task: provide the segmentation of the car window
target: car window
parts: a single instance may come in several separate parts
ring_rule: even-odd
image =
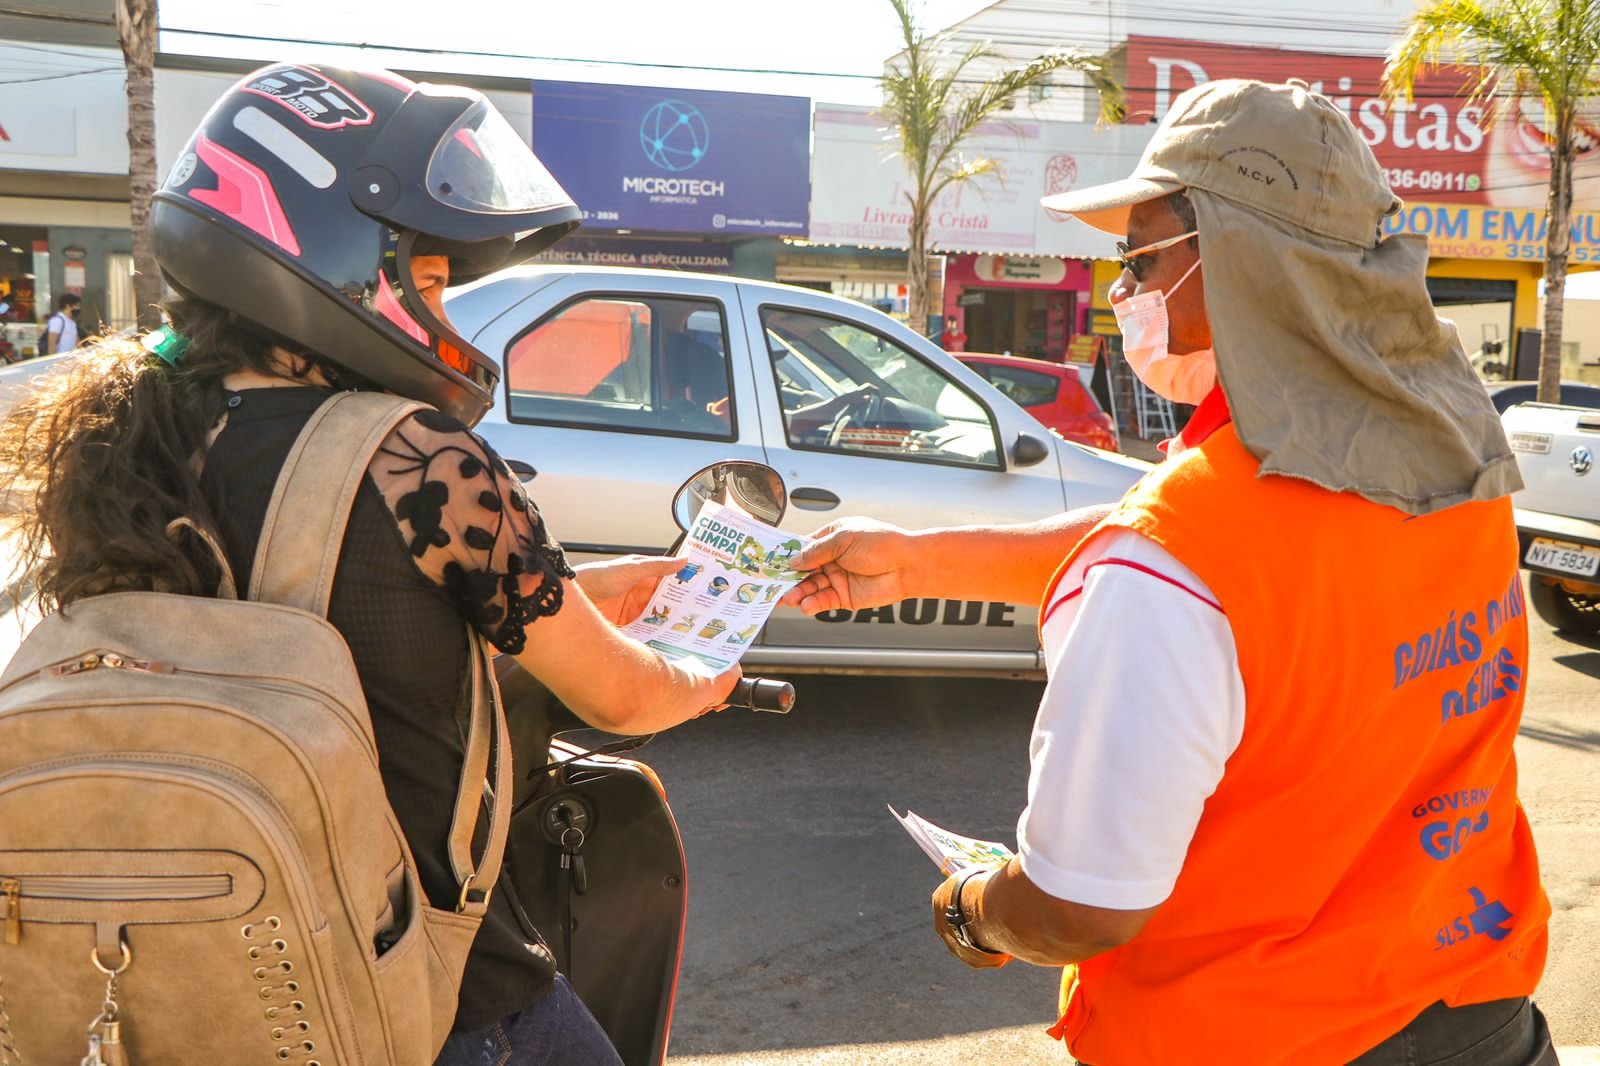
[[[760,313],[791,447],[880,455],[998,468],[997,431],[989,413],[971,394],[913,352],[886,337],[849,322],[817,314],[770,307]]]
[[[696,300],[608,295],[588,297],[563,306],[514,340],[504,355],[509,417],[513,421],[549,422],[722,439],[734,437],[724,314],[718,303]]]
[[[1537,384],[1530,382],[1508,384],[1491,384],[1490,389],[1491,400],[1497,411],[1502,414],[1513,405],[1536,401]],[[1563,381],[1561,388],[1561,405],[1600,409],[1600,387]]]
[[[1010,366],[990,365],[987,376],[999,391],[1021,406],[1026,407],[1048,404],[1055,400],[1059,389],[1060,379],[1048,373]]]

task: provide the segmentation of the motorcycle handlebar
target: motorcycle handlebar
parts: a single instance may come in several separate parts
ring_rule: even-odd
[[[794,686],[788,682],[762,678],[743,677],[734,687],[725,706],[764,712],[788,714],[792,709],[796,698]]]

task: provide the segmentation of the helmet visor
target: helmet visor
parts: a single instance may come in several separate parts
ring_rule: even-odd
[[[437,144],[426,168],[425,183],[431,197],[449,207],[476,213],[528,213],[562,206],[570,202],[566,193],[523,140],[497,110],[482,100],[467,109]]]

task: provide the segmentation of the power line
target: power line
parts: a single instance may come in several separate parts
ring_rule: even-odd
[[[452,49],[422,46],[382,44],[284,36],[263,37],[255,34],[167,26],[162,28],[164,33],[176,33],[266,44],[286,44],[380,50],[443,57],[457,56],[493,59],[507,59],[531,62],[545,62],[721,73],[778,75],[801,77],[876,80],[880,75],[864,73],[801,71],[770,68],[718,66],[562,56],[545,56],[472,49]]]
[[[60,45],[47,45],[29,42],[7,40],[0,42],[0,50],[29,52],[36,53],[42,56],[66,59],[103,60],[107,52],[116,53],[118,49],[111,45],[92,51],[79,51]]]
[[[60,73],[13,79],[0,79],[0,85],[10,85],[29,84],[60,80],[79,76],[124,71],[125,67],[115,66],[78,70]]]
[[[42,12],[11,8],[0,7],[0,16],[55,22],[66,22],[79,24],[103,26],[115,26],[115,20],[111,18],[97,18],[89,16],[55,12]]]
[[[560,56],[532,55],[499,51],[382,44],[286,36],[263,37],[255,34],[215,30],[167,27],[162,32],[244,41],[263,45],[280,44],[377,50],[447,58],[452,57],[510,60],[534,63],[552,63],[723,74],[760,75],[860,81],[879,81],[883,75],[876,73],[805,71],[779,68],[741,67]],[[1412,95],[1414,100],[1442,100],[1463,99],[1463,94],[1454,90],[1420,89]],[[1159,92],[1163,86],[1130,83],[1122,86],[1125,92]],[[957,78],[955,85],[985,85],[987,78]],[[1083,82],[1064,83],[1052,82],[1050,86],[1058,88],[1088,89]],[[1305,56],[1321,58],[1329,54],[1307,51]],[[1350,58],[1373,59],[1380,57],[1351,54]],[[1344,90],[1333,90],[1330,95],[1340,95]],[[1294,49],[1278,49],[1293,54]]]

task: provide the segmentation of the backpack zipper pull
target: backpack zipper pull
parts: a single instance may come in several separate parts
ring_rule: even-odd
[[[3,939],[6,944],[15,945],[20,943],[21,931],[21,883],[15,879],[2,879],[0,883],[0,898],[4,898],[5,912]]]
[[[47,675],[55,677],[70,676],[103,668],[131,670],[155,674],[176,673],[176,668],[170,663],[130,658],[114,651],[96,651],[44,668]]]

